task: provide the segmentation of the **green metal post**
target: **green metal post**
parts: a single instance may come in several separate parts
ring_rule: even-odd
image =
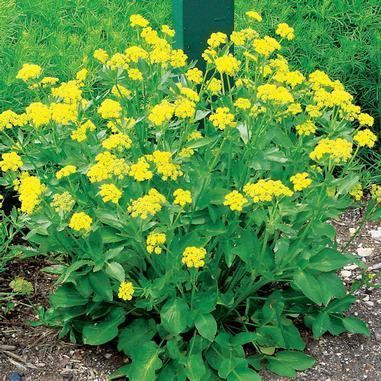
[[[173,10],[174,22],[176,33],[176,47],[183,49],[191,61],[196,60],[197,66],[203,68],[204,62],[201,56],[207,45],[207,40],[212,32],[223,32],[230,35],[234,28],[234,0],[173,0]]]

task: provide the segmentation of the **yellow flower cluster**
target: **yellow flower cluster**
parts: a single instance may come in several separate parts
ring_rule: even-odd
[[[366,130],[359,131],[354,137],[354,141],[361,147],[362,147],[366,146],[370,148],[374,147],[375,144],[377,140],[377,136],[369,129],[364,129]]]
[[[66,103],[78,103],[82,98],[82,91],[80,87],[81,84],[76,80],[72,80],[72,81],[65,82],[63,83],[58,87],[51,90],[53,96],[63,100]]]
[[[201,83],[203,80],[203,72],[197,68],[191,68],[193,69],[189,69],[186,73],[186,78],[190,81],[196,84],[201,84]]]
[[[186,248],[183,253],[182,262],[184,264],[189,268],[199,268],[205,265],[205,261],[206,251],[204,248],[191,246]]]
[[[219,79],[215,78],[212,78],[209,82],[207,86],[207,89],[214,95],[215,95],[221,91],[222,87],[222,83]]]
[[[27,173],[22,173],[19,184],[18,189],[19,195],[19,199],[21,203],[21,211],[30,214],[34,211],[35,207],[40,204],[40,198],[42,194],[46,188],[41,182],[39,178],[34,176],[31,176]]]
[[[194,102],[186,98],[181,98],[177,100],[176,99],[174,106],[174,112],[175,116],[181,119],[192,118],[194,115],[196,110],[196,106]]]
[[[240,67],[241,62],[235,58],[232,54],[227,54],[227,55],[220,57],[216,58],[215,60],[215,64],[216,68],[219,73],[228,75],[229,76],[234,76],[238,71]]]
[[[118,187],[117,187],[113,184],[102,184],[100,188],[100,192],[99,193],[105,203],[110,202],[117,204],[122,196],[122,193]]]
[[[164,233],[157,233],[153,232],[148,235],[148,236],[146,240],[146,245],[148,253],[152,254],[153,253],[158,255],[162,253],[162,247],[166,242],[166,234]]]
[[[363,190],[362,185],[359,183],[358,183],[350,190],[349,194],[357,201],[360,201],[362,199],[364,191],[363,193]]]
[[[111,99],[105,99],[101,104],[99,108],[98,109],[98,113],[103,117],[101,118],[108,119],[119,118],[120,115],[122,110],[120,103]]]
[[[259,12],[253,11],[247,11],[246,14],[247,17],[258,22],[261,22],[262,21],[262,17]]]
[[[174,112],[174,105],[169,102],[165,100],[159,104],[154,106],[151,111],[148,117],[149,120],[156,126],[160,126],[164,124],[165,122],[169,122],[173,116]]]
[[[4,172],[11,170],[11,171],[15,171],[22,167],[23,163],[21,157],[15,152],[12,152],[8,153],[3,153],[2,155],[2,159],[0,162],[0,169]]]
[[[71,211],[75,204],[75,201],[71,195],[68,191],[59,194],[55,194],[53,197],[52,201],[50,204],[52,208],[54,208],[57,213],[62,214]]]
[[[366,113],[360,113],[358,116],[358,121],[361,127],[362,126],[369,126],[369,127],[373,126],[374,122],[374,118],[373,117]]]
[[[218,107],[215,113],[210,116],[209,119],[212,122],[213,126],[217,127],[221,130],[223,130],[227,127],[235,127],[236,125],[234,114],[231,113],[228,107]]]
[[[113,154],[106,150],[105,152],[98,154],[95,159],[96,163],[92,165],[89,169],[87,173],[91,183],[98,182],[105,180],[110,179],[114,176],[121,179],[128,174],[129,168],[127,164],[124,159],[119,159]]]
[[[247,110],[251,108],[251,103],[249,99],[245,98],[239,98],[235,101],[234,105],[239,109],[243,110]]]
[[[122,282],[119,287],[118,294],[118,298],[119,298],[125,301],[129,301],[132,300],[132,297],[135,291],[133,286],[132,282]]]
[[[207,41],[208,45],[213,48],[216,48],[223,44],[226,44],[228,41],[228,37],[225,33],[219,32],[215,32],[217,33],[212,33],[210,37]]]
[[[373,184],[371,188],[371,195],[374,200],[378,203],[381,203],[381,185],[379,185]]]
[[[6,110],[1,113],[0,114],[0,132],[4,129],[9,129],[15,126],[22,126],[26,124],[27,122],[27,118],[26,114],[20,114],[20,115],[11,110]]]
[[[287,40],[291,40],[295,38],[294,30],[295,29],[291,27],[286,23],[281,23],[277,25],[276,34],[283,38],[286,38]]]
[[[315,161],[318,161],[327,156],[331,159],[336,163],[345,162],[349,160],[352,154],[352,143],[345,139],[341,138],[334,139],[323,138],[319,142],[315,148],[310,154],[310,158]]]
[[[78,142],[82,142],[86,140],[87,138],[87,133],[88,131],[92,132],[96,130],[96,126],[94,124],[91,120],[87,120],[86,122],[82,124],[76,129],[72,131],[71,135],[71,139],[72,139]]]
[[[279,180],[266,180],[262,179],[255,183],[249,183],[244,186],[244,190],[245,194],[251,198],[254,203],[263,202],[270,202],[275,197],[279,197],[284,196],[291,197],[293,194],[293,192]]]
[[[160,193],[155,189],[153,188],[149,190],[148,194],[141,197],[135,200],[131,200],[131,204],[128,208],[128,211],[134,219],[135,218],[139,217],[144,220],[148,218],[148,216],[155,216],[162,208],[162,207],[166,202],[166,198]]]
[[[294,191],[301,191],[306,188],[310,186],[312,184],[312,180],[309,178],[309,174],[305,172],[301,173],[298,173],[291,177],[290,180],[293,183]]]
[[[93,221],[91,217],[85,213],[83,212],[77,212],[72,215],[72,216],[69,222],[69,227],[74,230],[79,232],[88,233],[91,229],[91,228]]]
[[[259,85],[257,93],[258,98],[265,102],[269,101],[275,104],[285,104],[294,102],[294,98],[290,91],[286,88],[282,86],[279,86],[272,84]]]
[[[102,145],[105,149],[110,150],[116,149],[121,151],[121,150],[130,148],[132,144],[132,142],[129,136],[125,134],[121,133],[116,133],[118,134],[113,134],[111,135],[102,142]]]
[[[147,155],[148,160],[152,161],[156,166],[157,173],[161,176],[162,180],[166,181],[169,179],[173,180],[177,180],[177,178],[183,174],[181,170],[179,165],[174,163],[172,160],[172,155],[170,152],[162,151],[154,151],[152,155]]]
[[[247,200],[241,193],[236,190],[234,190],[226,195],[224,201],[224,205],[229,207],[232,211],[237,211],[241,212],[242,211],[244,206],[247,202]]]
[[[76,166],[72,165],[67,165],[60,170],[56,172],[56,178],[59,179],[69,176],[77,172],[77,170]]]
[[[178,188],[173,192],[174,200],[174,204],[179,205],[182,207],[183,207],[188,204],[191,204],[192,202],[192,196],[190,191],[184,190],[180,188]]]
[[[313,121],[309,120],[308,120],[305,122],[300,124],[295,127],[298,134],[298,135],[303,136],[307,136],[315,134],[316,130],[316,126]]]
[[[22,68],[19,71],[16,76],[17,79],[20,79],[26,82],[32,79],[34,79],[38,78],[41,74],[42,70],[40,66],[34,64],[30,64],[26,63],[27,64],[23,64]]]
[[[150,169],[150,165],[146,158],[147,157],[141,157],[137,162],[137,163],[131,165],[129,170],[128,175],[132,177],[137,181],[141,182],[144,181],[149,180],[153,177],[153,173]]]
[[[28,120],[33,123],[36,128],[38,128],[49,123],[51,118],[51,111],[49,107],[44,104],[40,102],[34,102],[29,105],[26,109],[26,115]]]
[[[277,50],[281,49],[281,46],[277,40],[269,36],[265,36],[264,38],[260,39],[256,39],[253,41],[253,45],[254,51],[261,55],[265,57],[269,57],[271,54]]]
[[[74,104],[56,103],[52,103],[50,106],[51,118],[52,121],[58,123],[56,124],[68,125],[68,124],[76,121],[78,116],[78,113],[77,106]]]

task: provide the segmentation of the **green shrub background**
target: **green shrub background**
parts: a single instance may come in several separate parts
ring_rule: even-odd
[[[150,19],[153,24],[171,23],[171,0],[12,0],[0,0],[0,105],[2,110],[8,107],[21,108],[27,102],[24,84],[14,78],[23,62],[33,62],[42,65],[48,74],[57,75],[64,79],[69,78],[81,66],[83,59],[99,46],[116,51],[127,44],[135,35],[129,26],[127,15],[136,12],[140,12]],[[287,2],[280,0],[262,0],[258,1],[236,0],[236,23],[238,27],[242,26],[245,10],[252,9],[261,11],[264,17],[262,28],[272,27],[281,20],[287,22],[295,28],[297,37],[287,55],[297,66],[307,72],[322,67],[331,77],[340,79],[351,92],[356,94],[358,103],[380,121],[381,111],[381,3],[377,0],[291,0]]]

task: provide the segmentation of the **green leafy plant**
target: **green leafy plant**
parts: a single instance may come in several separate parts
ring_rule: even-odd
[[[93,53],[100,67],[91,71],[84,68],[69,83],[42,76],[42,67],[26,63],[16,76],[39,95],[20,115],[8,109],[3,115],[4,152],[2,158],[3,183],[18,190],[22,212],[28,215],[26,239],[41,253],[65,257],[56,291],[50,297],[50,309],[40,311],[41,323],[61,327],[61,336],[90,345],[100,345],[115,340],[118,348],[132,360],[113,375],[126,376],[131,380],[261,380],[258,371],[265,367],[278,374],[291,377],[315,363],[304,351],[305,344],[299,330],[304,324],[317,338],[327,332],[336,335],[346,331],[369,335],[365,322],[345,314],[356,299],[345,287],[336,271],[357,259],[352,255],[338,250],[330,220],[362,200],[363,188],[369,186],[358,156],[361,147],[373,147],[378,137],[369,129],[374,119],[360,110],[342,84],[319,70],[307,76],[291,68],[279,51],[294,38],[294,29],[283,22],[276,27],[275,37],[259,35],[252,27],[233,33],[230,39],[222,33],[213,33],[203,56],[207,64],[205,73],[187,64],[184,52],[170,47],[174,32],[166,25],[156,32],[142,16],[132,15],[130,20],[140,43],[112,56],[100,48]],[[369,218],[380,213],[381,188],[373,184],[366,206]],[[256,24],[262,18],[255,12],[249,12],[249,22]],[[91,98],[93,83],[102,96]]]

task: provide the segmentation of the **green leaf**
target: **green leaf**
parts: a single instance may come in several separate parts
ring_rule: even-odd
[[[336,270],[354,261],[349,256],[345,256],[336,250],[330,248],[326,248],[316,255],[311,258],[309,263],[308,268],[311,269],[324,272],[328,272]]]
[[[51,303],[54,308],[62,308],[73,307],[87,304],[89,300],[85,297],[81,296],[72,284],[65,284],[57,289],[49,298]]]
[[[197,314],[195,318],[195,325],[197,329],[201,336],[209,340],[209,341],[213,341],[215,337],[217,330],[217,324],[215,319],[213,315],[211,314]]]
[[[189,308],[187,304],[183,299],[179,298],[175,298],[167,301],[162,308],[160,315],[161,317],[161,323],[166,330],[170,333],[176,335],[185,331],[188,325],[190,314]]]
[[[248,367],[238,367],[232,371],[227,377],[227,381],[260,381],[262,380],[260,376],[255,371]]]
[[[110,341],[115,338],[118,334],[118,329],[119,325],[123,323],[125,319],[125,310],[121,307],[114,307],[110,313],[100,322],[85,324],[82,331],[83,339],[84,344],[93,345],[99,345],[104,344]]]
[[[186,365],[185,369],[186,375],[190,381],[202,381],[204,380],[204,376],[207,370],[202,357],[201,353],[197,354],[190,355],[187,359]]]
[[[294,276],[294,284],[299,288],[302,293],[317,304],[319,305],[323,304],[320,289],[320,285],[317,279],[310,273],[302,271],[298,271]]]
[[[121,264],[120,264],[117,262],[110,262],[112,263],[107,263],[105,270],[108,275],[113,278],[119,281],[119,282],[123,282],[125,279],[125,273],[124,269]]]
[[[302,352],[292,351],[283,351],[278,353],[272,357],[267,357],[268,365],[269,370],[281,376],[292,377],[296,376],[296,370],[303,370],[307,369],[311,367],[315,364],[315,360]]]
[[[157,380],[156,373],[162,366],[162,362],[159,357],[160,349],[157,344],[151,341],[135,347],[134,351],[131,355],[132,359],[132,363],[128,371],[128,376],[130,381],[153,381]]]
[[[107,274],[103,271],[95,272],[89,273],[89,278],[90,284],[93,289],[95,293],[94,298],[95,301],[113,301],[113,293],[110,281],[110,279]]]
[[[358,334],[362,334],[368,336],[370,336],[370,332],[368,327],[364,321],[360,319],[353,316],[351,316],[343,319],[342,320],[344,327],[350,332]]]
[[[156,333],[156,322],[152,319],[146,319],[142,318],[140,319],[136,319],[120,332],[118,339],[118,350],[123,352],[127,355],[129,355],[135,350],[133,349],[145,342],[149,341],[153,338]]]

